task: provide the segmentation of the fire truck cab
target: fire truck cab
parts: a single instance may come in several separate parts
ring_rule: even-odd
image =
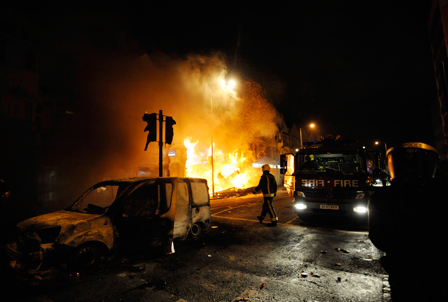
[[[356,146],[356,141],[342,141],[339,136],[334,139],[330,137],[317,142],[305,142],[303,148],[294,154],[287,154],[281,155],[281,173],[285,175],[285,186],[293,200],[295,213],[304,221],[314,215],[330,215],[349,216],[361,218],[367,218],[367,204],[371,191],[369,169],[364,150],[361,146]]]

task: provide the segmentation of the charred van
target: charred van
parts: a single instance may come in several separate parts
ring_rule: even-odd
[[[191,178],[130,178],[99,182],[88,189],[67,209],[34,217],[21,222],[17,226],[16,240],[6,245],[6,252],[12,258],[11,265],[16,271],[34,274],[41,274],[58,265],[80,269],[91,268],[102,258],[107,258],[120,246],[132,246],[136,248],[157,247],[168,253],[174,252],[173,239],[184,239],[188,236],[197,236],[211,225],[210,202],[207,181],[203,179]]]
[[[294,197],[294,210],[302,220],[306,220],[312,215],[333,215],[363,217],[367,217],[367,202],[371,192],[370,175],[367,169],[366,155],[362,147],[356,145],[355,141],[341,141],[338,136],[336,139],[327,138],[317,142],[304,143],[304,147],[295,154],[286,154],[281,156],[282,173],[285,174],[285,185],[291,197]]]

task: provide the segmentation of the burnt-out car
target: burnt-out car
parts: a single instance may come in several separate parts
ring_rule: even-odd
[[[174,252],[173,239],[185,239],[189,236],[196,236],[210,227],[210,202],[207,182],[204,178],[133,178],[104,181],[96,184],[83,193],[71,206],[66,209],[30,218],[17,224],[15,240],[5,245],[6,253],[12,258],[11,265],[17,272],[24,272],[28,274],[42,273],[58,266],[73,268],[80,270],[94,266],[103,258],[108,258],[121,246],[138,248],[151,247],[162,248],[167,253]]]

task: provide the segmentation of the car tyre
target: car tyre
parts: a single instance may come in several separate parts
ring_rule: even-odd
[[[191,228],[190,233],[193,238],[198,238],[202,232],[202,226],[200,224],[196,223],[194,224],[193,224]]]
[[[91,269],[97,266],[101,259],[102,255],[99,247],[93,244],[85,244],[87,245],[82,245],[76,248],[71,254],[69,260],[69,264],[70,268],[79,271],[83,271]]]

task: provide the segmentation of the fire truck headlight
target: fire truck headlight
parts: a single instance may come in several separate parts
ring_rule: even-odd
[[[307,208],[306,204],[304,203],[298,202],[300,203],[297,203],[293,206],[298,210],[303,210]]]
[[[358,213],[359,214],[363,214],[367,213],[368,209],[367,211],[367,207],[363,206],[358,206],[353,208],[354,212]]]
[[[356,199],[363,199],[365,197],[365,193],[358,193],[355,198]]]

